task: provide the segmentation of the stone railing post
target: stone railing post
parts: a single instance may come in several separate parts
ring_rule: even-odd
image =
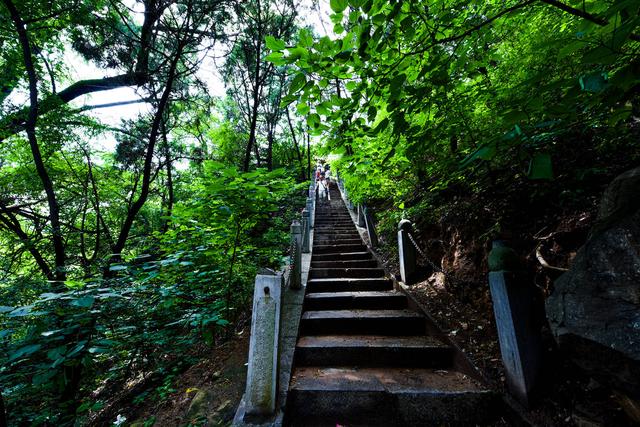
[[[410,240],[410,234],[413,231],[411,221],[404,219],[398,223],[398,246],[400,270],[402,280],[406,285],[410,285],[415,275],[417,268],[416,259],[417,261],[416,250],[413,244]]]
[[[310,253],[310,232],[311,230],[309,216],[309,211],[305,208],[302,213],[302,226],[303,230],[302,249],[302,253]]]
[[[308,210],[309,214],[309,220],[310,228],[314,228],[314,203],[312,198],[307,198],[306,201],[306,209]]]
[[[363,204],[358,204],[357,207],[357,226],[360,227],[365,227],[364,206]]]
[[[298,220],[294,220],[291,225],[291,232],[292,246],[290,280],[289,285],[291,289],[301,289],[301,265],[302,235],[302,226]]]
[[[272,415],[275,411],[277,391],[278,365],[278,347],[281,301],[281,290],[282,276],[273,272],[257,274],[255,282],[249,355],[245,398],[246,408],[245,417],[262,417]]]
[[[529,405],[531,393],[536,384],[541,358],[541,344],[540,331],[536,328],[533,319],[533,302],[535,298],[535,291],[531,283],[525,280],[520,270],[518,257],[513,249],[506,247],[502,241],[494,241],[492,249],[489,255],[489,282],[502,358],[506,373],[507,385],[514,396],[525,406]]]
[[[370,243],[372,248],[378,247],[378,240],[377,233],[375,229],[375,225],[373,220],[373,216],[370,209],[365,206],[364,210],[364,214],[365,224]]]

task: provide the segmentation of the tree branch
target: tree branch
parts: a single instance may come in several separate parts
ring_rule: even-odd
[[[40,103],[38,114],[41,115],[53,110],[62,104],[65,104],[79,97],[87,94],[131,86],[140,86],[148,81],[148,74],[134,72],[100,79],[91,79],[79,81],[64,89],[56,94],[49,96]],[[15,134],[25,129],[25,125],[30,109],[26,107],[15,114],[0,121],[0,143],[7,137]]]
[[[609,24],[608,20],[598,17],[583,10],[577,9],[556,0],[541,0],[542,2],[555,7],[564,11],[572,15],[580,17],[589,21],[597,24],[600,26],[605,26]],[[628,35],[629,39],[636,41],[640,41],[640,35],[633,33]]]

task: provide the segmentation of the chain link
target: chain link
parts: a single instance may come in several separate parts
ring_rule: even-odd
[[[410,232],[407,232],[410,241],[422,259],[426,261],[433,270],[442,273],[448,281],[449,280],[452,284],[459,283],[463,283],[455,277],[450,273],[447,272],[432,261],[429,258],[421,249]]]

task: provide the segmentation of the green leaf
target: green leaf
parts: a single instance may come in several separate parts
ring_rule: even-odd
[[[294,61],[302,57],[304,57],[308,56],[308,50],[302,47],[293,47],[295,48],[291,48],[287,49],[288,53],[287,59],[291,61]]]
[[[265,60],[272,63],[277,66],[285,65],[287,61],[283,59],[283,53],[279,52],[273,52],[267,56],[266,55]]]
[[[299,114],[304,116],[310,112],[310,107],[305,103],[299,103],[296,105],[296,109]]]
[[[56,375],[57,371],[54,369],[50,369],[43,372],[34,375],[31,381],[34,386],[37,386],[42,385],[47,383]]]
[[[330,6],[332,10],[336,13],[341,13],[346,9],[348,5],[348,1],[346,0],[330,0]]]
[[[87,342],[86,340],[82,340],[84,341],[80,341],[66,356],[68,358],[70,358],[76,355],[86,346]]]
[[[307,118],[307,124],[308,124],[310,128],[315,129],[319,127],[321,120],[319,115],[314,113],[315,114],[310,114]]]
[[[94,302],[94,297],[92,296],[85,296],[72,301],[71,305],[78,306],[76,307],[86,308],[92,306]]]
[[[532,159],[531,158],[528,175],[529,179],[536,180],[552,180],[553,176],[552,163],[550,154],[546,153],[536,153]]]
[[[52,349],[47,352],[47,358],[53,361],[55,361],[63,357],[66,352],[67,348],[63,344],[63,346],[56,347]]]
[[[22,357],[27,356],[34,353],[39,350],[42,346],[43,345],[37,344],[32,344],[19,348],[18,350],[9,353],[10,357],[9,356],[9,361],[13,361]]]
[[[284,41],[279,40],[272,36],[266,36],[265,39],[266,44],[267,48],[268,48],[273,51],[279,51],[284,50],[286,46]]]
[[[495,156],[497,151],[495,143],[491,143],[493,144],[484,145],[468,156],[461,162],[461,166],[464,167],[468,166],[471,163],[476,160],[488,160],[486,161],[492,160]]]
[[[320,114],[326,116],[327,116],[331,113],[330,108],[330,104],[324,102],[317,105],[316,106],[316,111]]]
[[[603,73],[597,72],[599,73],[593,73],[582,76],[579,79],[580,86],[583,91],[595,93],[603,91],[608,85],[607,76]]]
[[[406,79],[406,74],[400,73],[393,78],[390,83],[390,99],[394,99],[398,98],[402,91],[402,88]]]
[[[299,35],[300,45],[307,48],[312,46],[313,44],[313,38],[309,31],[309,30],[303,28],[303,29],[300,30]]]
[[[291,95],[295,93],[303,87],[306,83],[306,76],[302,73],[298,73],[294,78],[291,83],[289,89],[289,95]]]

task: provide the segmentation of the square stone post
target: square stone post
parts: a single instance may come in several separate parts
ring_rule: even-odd
[[[365,206],[364,211],[364,216],[367,233],[371,244],[372,248],[378,247],[378,239],[372,214],[369,208]]]
[[[522,274],[512,270],[518,270],[518,258],[513,250],[504,246],[503,242],[495,241],[489,256],[489,282],[502,358],[505,369],[508,388],[511,392],[523,405],[528,406],[530,402],[531,393],[536,384],[541,360],[541,342],[540,331],[533,321],[533,302],[535,298],[535,291],[531,283],[527,283]]]
[[[298,220],[294,220],[290,227],[291,231],[292,247],[291,262],[290,281],[290,289],[301,289],[301,261],[302,239],[302,226]]]
[[[358,204],[357,207],[357,223],[358,227],[365,227],[364,207],[362,204]]]
[[[412,231],[412,223],[408,220],[404,219],[399,222],[398,227],[398,246],[400,270],[402,281],[407,285],[411,284],[417,269],[416,258],[416,250],[409,236]]]
[[[253,417],[267,417],[273,415],[275,410],[277,391],[276,391],[278,371],[278,347],[281,301],[281,290],[282,276],[273,272],[257,274],[255,282],[249,354],[245,400],[246,406],[245,419]]]
[[[308,210],[309,214],[309,223],[310,228],[314,228],[314,206],[313,199],[307,197],[306,202],[306,209]]]
[[[309,211],[305,208],[302,213],[302,226],[303,230],[302,249],[302,253],[310,253],[310,233],[311,229],[309,219]]]

